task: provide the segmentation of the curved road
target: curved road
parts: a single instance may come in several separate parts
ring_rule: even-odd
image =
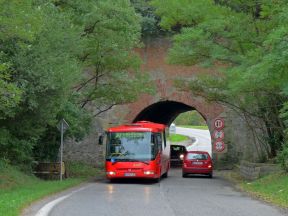
[[[57,199],[45,205],[45,207],[38,211],[39,207],[34,206],[34,210],[25,215],[33,216],[38,212],[37,216],[44,216],[48,215],[53,216],[118,216],[206,216],[210,215],[217,216],[280,216],[287,215],[287,212],[260,201],[255,200],[244,194],[235,190],[228,182],[219,177],[219,173],[215,172],[213,180],[204,176],[191,176],[183,179],[181,169],[170,169],[168,178],[162,179],[160,183],[153,183],[148,181],[132,180],[128,180],[111,183],[105,180],[88,184],[81,188],[69,194],[65,194]],[[209,131],[183,128],[176,127],[176,133],[183,134],[187,136],[196,137],[196,141],[192,146],[188,147],[194,150],[205,150],[211,153],[211,143]],[[43,207],[43,204],[38,205]]]
[[[188,128],[176,127],[176,134],[179,134],[191,137],[193,137],[197,140],[193,143],[193,145],[187,147],[188,150],[201,151],[205,151],[209,153],[212,156],[211,138],[209,130],[205,130],[195,129]]]
[[[161,183],[153,183],[145,181],[122,181],[112,184],[105,181],[88,184],[81,190],[73,194],[56,205],[48,215],[53,216],[112,216],[205,216],[211,215],[216,216],[282,216],[286,214],[281,210],[251,198],[241,193],[236,191],[224,180],[217,176],[212,179],[205,177],[195,176],[187,178],[181,178],[181,169],[171,169],[167,179],[162,179]]]

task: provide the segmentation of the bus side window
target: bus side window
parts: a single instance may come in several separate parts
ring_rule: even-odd
[[[157,132],[156,137],[158,148],[160,150],[162,150],[162,138],[160,133],[158,133]]]
[[[162,139],[164,144],[164,148],[166,148],[166,137],[165,130],[162,134],[163,138],[164,139]]]

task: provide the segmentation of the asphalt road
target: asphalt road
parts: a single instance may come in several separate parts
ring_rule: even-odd
[[[189,150],[200,151],[204,151],[209,152],[210,156],[212,151],[211,142],[211,138],[209,130],[205,130],[195,129],[188,128],[176,127],[176,134],[179,134],[187,136],[196,138],[196,141],[190,146],[186,148]]]
[[[195,176],[187,178],[182,178],[180,169],[172,169],[169,173],[169,177],[163,180],[159,183],[155,183],[144,181],[121,181],[114,183],[110,183],[106,181],[100,182],[95,182],[87,185],[81,190],[72,194],[71,196],[63,200],[54,207],[49,215],[52,216],[145,216],[206,216],[210,215],[217,216],[274,216],[287,215],[281,210],[264,203],[253,199],[241,193],[234,190],[229,183],[217,176],[217,172],[215,178],[211,179],[204,176]]]

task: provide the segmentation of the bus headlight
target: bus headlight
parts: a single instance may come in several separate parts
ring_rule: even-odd
[[[179,156],[180,160],[183,160],[184,158],[184,154],[182,154]]]
[[[105,173],[108,175],[116,175],[116,172],[112,171],[109,171]]]
[[[144,174],[147,175],[153,175],[154,173],[154,171],[144,171]]]

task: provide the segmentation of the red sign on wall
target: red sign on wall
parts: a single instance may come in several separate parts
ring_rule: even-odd
[[[212,138],[214,139],[213,146],[213,152],[216,153],[223,153],[227,152],[227,148],[223,140],[225,136],[223,128],[224,128],[224,119],[220,118],[218,118],[214,120],[213,124],[214,128],[214,133],[213,131]]]
[[[217,139],[219,139],[223,140],[224,138],[224,131],[222,130],[215,130],[212,135],[213,139],[219,140]]]
[[[215,152],[219,152],[219,153],[224,151],[225,149],[225,143],[224,142],[220,140],[216,140],[214,143],[214,150]]]

